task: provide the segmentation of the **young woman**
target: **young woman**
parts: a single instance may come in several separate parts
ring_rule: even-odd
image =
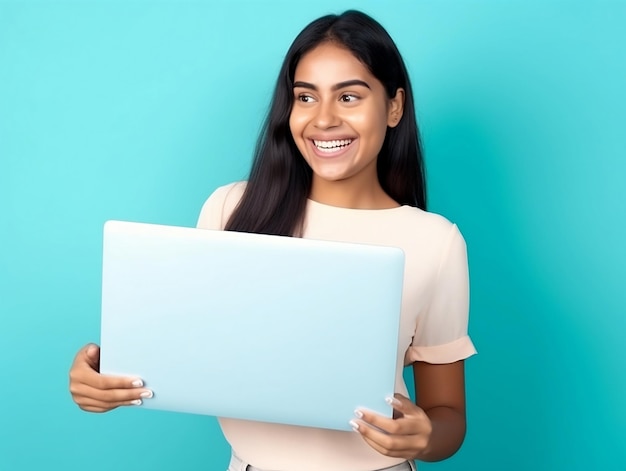
[[[468,312],[468,274],[465,243],[456,226],[440,216],[426,212],[425,184],[411,87],[403,60],[388,33],[375,21],[361,12],[349,11],[341,15],[324,16],[308,25],[296,38],[284,60],[248,181],[221,187],[210,196],[200,214],[198,227],[395,246],[403,248],[406,257],[399,358],[414,368],[417,402],[409,400],[401,369],[397,372],[395,397],[388,399],[397,413],[393,419],[358,409],[350,422],[355,433],[220,418],[220,425],[233,450],[230,470],[334,471],[413,470],[413,460],[437,461],[451,456],[460,446],[466,434],[464,360],[476,352],[467,334]],[[89,344],[78,353],[70,372],[70,389],[76,403],[84,410],[102,412],[124,405],[139,405],[153,395],[138,378],[109,377],[98,374],[99,348]],[[367,375],[367,365],[354,365]],[[354,349],[368,348],[357,344]]]

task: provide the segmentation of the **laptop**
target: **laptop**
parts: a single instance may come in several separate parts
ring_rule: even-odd
[[[393,409],[383,399],[393,394],[398,363],[398,337],[405,254],[398,248],[108,220],[104,226],[101,331],[101,370],[102,374],[139,376],[154,393],[154,398],[144,401],[145,408],[349,431],[355,408],[367,408],[391,418]]]

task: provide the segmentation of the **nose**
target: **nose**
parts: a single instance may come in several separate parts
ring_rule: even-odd
[[[322,129],[326,129],[334,127],[339,126],[341,122],[341,120],[334,105],[334,103],[326,101],[327,102],[320,102],[317,108],[317,112],[315,117],[314,124],[317,128]]]

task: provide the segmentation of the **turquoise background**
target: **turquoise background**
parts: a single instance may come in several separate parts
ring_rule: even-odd
[[[622,346],[626,327],[626,193],[624,182],[626,174],[626,2],[442,1],[391,2],[323,0],[314,2],[145,2],[0,2],[0,470],[60,469],[65,470],[225,470],[229,453],[214,418],[134,409],[99,415],[83,413],[69,400],[67,372],[74,354],[85,342],[98,340],[102,225],[108,218],[193,226],[204,199],[219,185],[245,177],[254,144],[283,54],[301,27],[319,15],[357,6],[376,17],[391,32],[406,60],[414,85],[427,159],[431,208],[458,223],[468,242],[472,280],[471,335],[481,353],[467,362],[469,432],[462,451],[445,463],[421,465],[421,469],[532,470],[573,469],[626,469],[626,368]]]

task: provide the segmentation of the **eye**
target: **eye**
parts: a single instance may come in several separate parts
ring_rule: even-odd
[[[359,97],[353,94],[347,93],[342,95],[341,94],[340,100],[341,102],[346,103],[351,103],[356,102],[359,98]]]
[[[300,94],[296,97],[297,101],[304,103],[311,103],[315,101],[313,97],[309,95],[305,94]]]

